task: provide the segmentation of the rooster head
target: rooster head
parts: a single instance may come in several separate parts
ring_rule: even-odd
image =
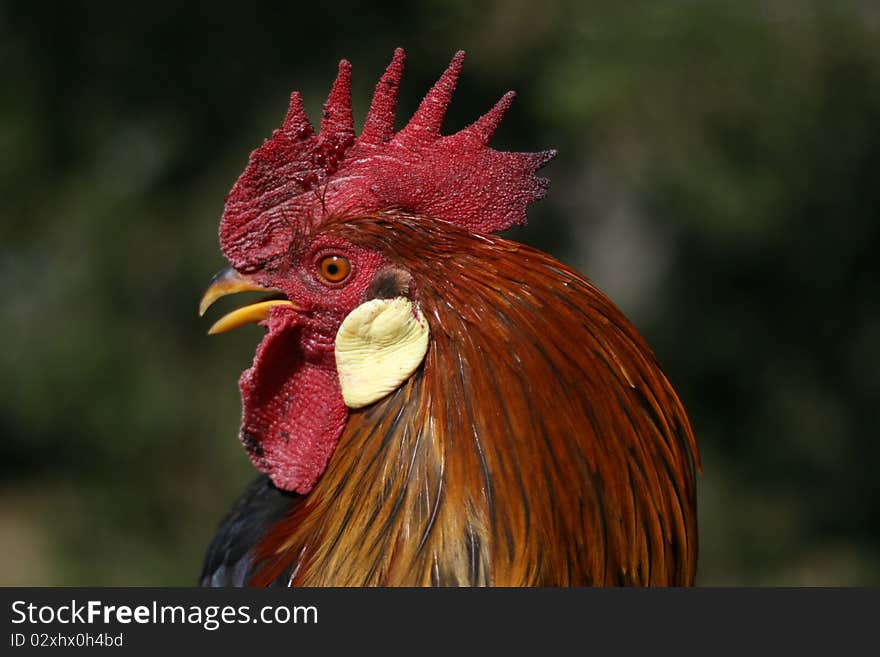
[[[404,52],[399,48],[377,86],[360,136],[355,136],[350,99],[351,65],[344,59],[323,109],[319,133],[313,132],[298,93],[293,93],[283,125],[251,155],[248,165],[229,193],[220,225],[220,245],[231,266],[214,277],[201,302],[201,314],[219,297],[239,291],[265,291],[268,298],[230,313],[213,324],[212,334],[254,321],[267,329],[251,367],[239,378],[243,409],[240,438],[256,468],[268,475],[279,489],[308,494],[322,474],[345,427],[350,410],[371,405],[398,388],[420,368],[430,343],[432,318],[423,315],[424,266],[410,266],[418,254],[401,254],[398,231],[422,232],[425,241],[445,231],[480,236],[524,223],[527,204],[544,196],[548,182],[534,175],[556,152],[522,153],[498,152],[487,144],[515,96],[509,91],[487,114],[454,135],[439,134],[463,62],[464,52],[458,52],[405,127],[394,131],[396,99],[404,63]],[[354,227],[367,221],[383,229],[363,242]],[[456,259],[455,251],[436,253],[436,257]]]

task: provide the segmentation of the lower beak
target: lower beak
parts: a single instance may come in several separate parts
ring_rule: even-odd
[[[246,276],[229,267],[217,273],[212,279],[199,304],[199,315],[202,316],[215,301],[222,297],[239,292],[254,291],[264,292],[272,294],[284,294],[279,289],[262,286]],[[215,334],[225,332],[248,323],[255,323],[268,319],[272,307],[283,306],[298,310],[298,306],[289,300],[275,298],[257,302],[237,309],[225,315],[215,322],[209,330],[207,334]]]

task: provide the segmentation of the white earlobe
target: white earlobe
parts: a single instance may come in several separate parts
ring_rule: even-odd
[[[390,299],[374,299],[355,308],[340,325],[335,341],[336,364],[344,402],[350,408],[362,408],[388,395],[413,374],[425,357],[429,339],[429,328],[420,310],[403,296]]]

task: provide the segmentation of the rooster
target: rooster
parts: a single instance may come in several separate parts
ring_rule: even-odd
[[[613,303],[580,274],[541,251],[493,234],[524,223],[527,204],[543,197],[549,182],[534,175],[556,152],[517,153],[493,151],[487,144],[515,96],[511,91],[475,123],[452,135],[440,135],[441,125],[465,57],[459,51],[404,128],[394,130],[396,100],[405,60],[400,48],[378,83],[360,136],[355,135],[350,100],[350,63],[342,60],[315,134],[296,92],[282,126],[257,150],[227,197],[220,227],[220,247],[232,266],[215,277],[201,301],[202,314],[219,297],[239,291],[264,291],[267,297],[221,317],[208,332],[219,333],[250,322],[268,330],[239,383],[243,407],[240,439],[260,476],[233,506],[207,551],[200,582],[209,586],[439,586],[692,585],[695,576],[697,545],[695,498],[696,443],[683,405],[643,339]]]

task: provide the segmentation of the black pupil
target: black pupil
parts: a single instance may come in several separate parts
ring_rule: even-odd
[[[339,272],[339,266],[336,262],[331,262],[327,264],[326,269],[327,274],[332,277],[336,276]]]

